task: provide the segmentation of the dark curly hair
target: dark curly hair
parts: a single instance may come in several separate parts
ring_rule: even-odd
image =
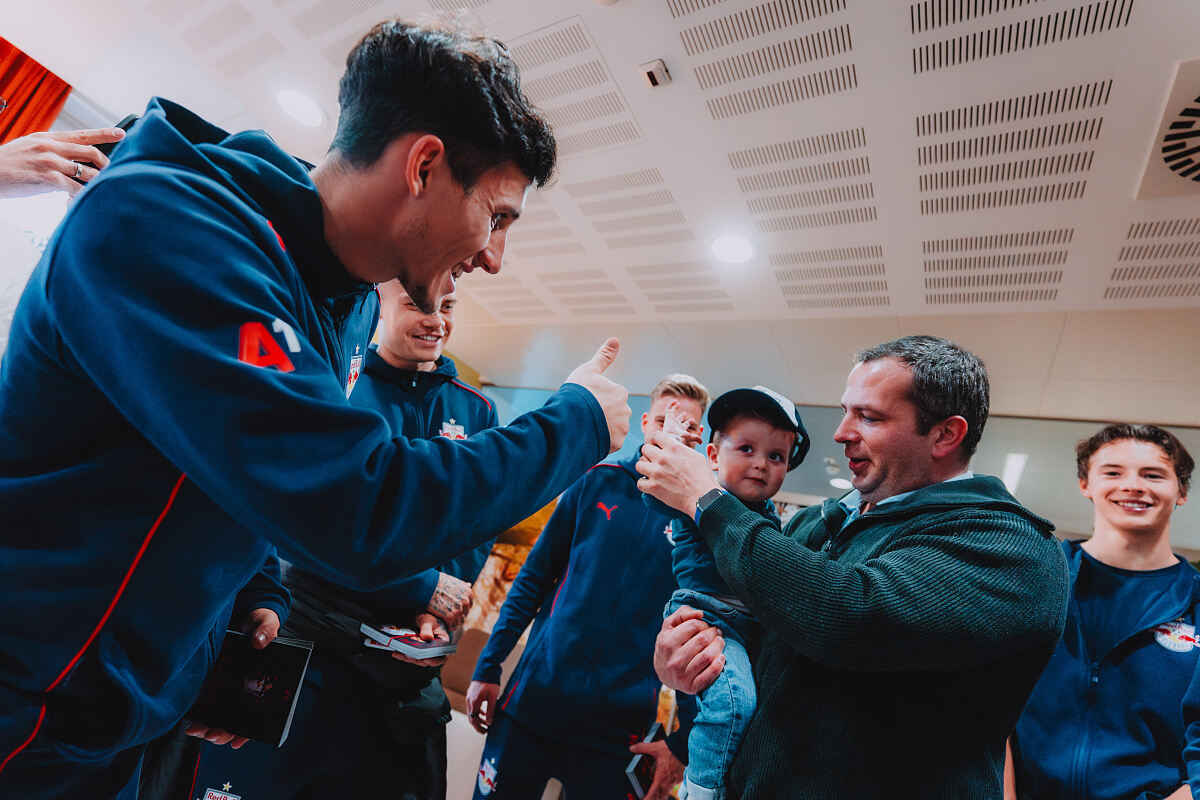
[[[393,140],[411,131],[436,135],[445,143],[448,165],[454,177],[468,192],[485,171],[515,164],[537,188],[546,184],[554,172],[557,156],[556,143],[548,122],[522,92],[519,71],[506,46],[499,41],[455,27],[394,20],[378,23],[351,51],[339,87],[340,116],[331,148],[359,169],[374,163]]]
[[[901,338],[862,350],[856,358],[858,364],[885,358],[894,358],[909,366],[913,379],[909,399],[918,411],[917,424],[920,434],[927,434],[934,424],[953,416],[961,416],[968,422],[968,429],[960,448],[968,459],[975,451],[989,414],[989,383],[985,365],[975,354],[947,339],[926,335],[915,335]]]

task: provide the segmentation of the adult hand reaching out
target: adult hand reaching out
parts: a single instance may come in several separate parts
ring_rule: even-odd
[[[84,187],[76,179],[85,183],[91,180],[110,160],[93,145],[116,142],[124,138],[125,132],[118,128],[43,132],[26,135],[0,146],[0,198],[24,197],[52,191],[66,191],[73,196]]]
[[[575,368],[563,383],[576,383],[591,392],[601,407],[607,423],[610,437],[610,453],[620,449],[628,432],[631,410],[627,403],[628,393],[624,387],[607,378],[602,374],[616,357],[620,344],[616,338],[609,338],[588,361]]]
[[[493,721],[500,690],[499,684],[474,680],[470,683],[466,697],[466,704],[470,723],[475,730],[480,733],[486,733]]]
[[[697,500],[708,491],[718,486],[709,460],[702,454],[664,432],[658,431],[649,435],[641,450],[642,457],[636,464],[637,470],[643,477],[638,480],[638,489],[690,517],[695,517]]]

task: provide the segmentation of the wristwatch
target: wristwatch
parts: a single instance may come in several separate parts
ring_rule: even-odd
[[[697,522],[699,517],[713,502],[726,493],[725,491],[719,488],[714,488],[701,495],[697,502],[697,514],[696,512]]]

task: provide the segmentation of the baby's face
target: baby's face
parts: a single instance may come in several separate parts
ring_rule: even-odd
[[[722,487],[744,501],[760,502],[770,498],[778,492],[786,476],[788,459],[796,434],[776,427],[763,420],[752,417],[741,416],[733,418],[717,442],[707,445],[708,456],[717,473],[718,481]]]

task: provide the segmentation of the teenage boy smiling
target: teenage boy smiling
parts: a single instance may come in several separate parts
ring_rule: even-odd
[[[1200,787],[1200,651],[1195,644],[1200,615],[1200,573],[1171,551],[1170,526],[1172,513],[1186,502],[1194,460],[1174,435],[1153,425],[1109,424],[1077,446],[1077,470],[1081,493],[1093,503],[1093,535],[1089,540],[1063,543],[1073,587],[1065,633],[1017,724],[1006,782],[1006,798],[1099,800],[1119,798],[1189,800]]]

